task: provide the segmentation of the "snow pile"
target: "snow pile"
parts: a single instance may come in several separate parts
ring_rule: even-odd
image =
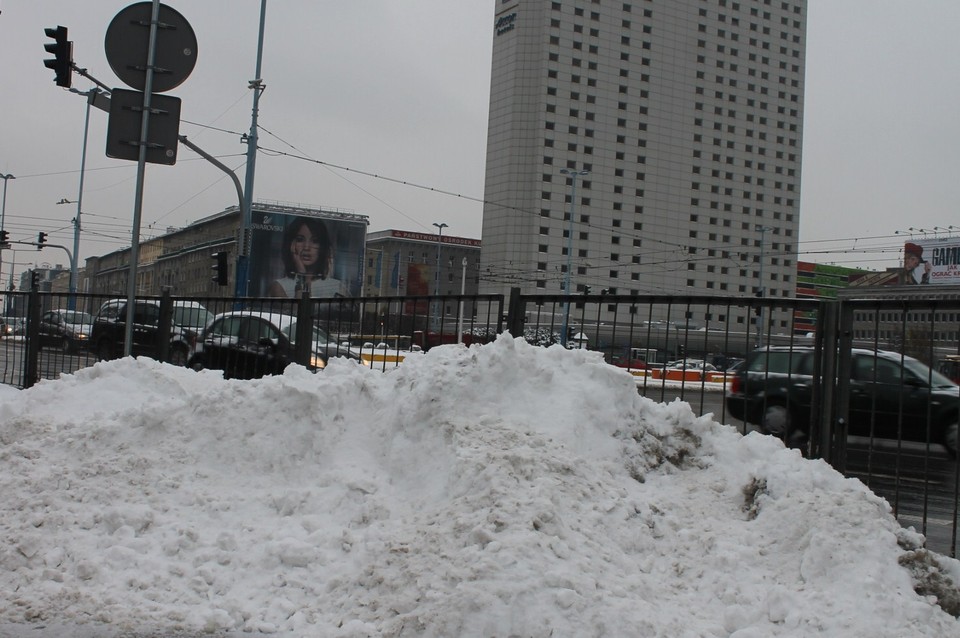
[[[836,636],[943,636],[960,634],[960,623],[936,604],[960,582],[960,562],[918,550],[923,538],[899,528],[886,502],[819,462],[806,461],[770,437],[747,435],[692,414],[687,403],[658,404],[637,395],[634,378],[589,352],[534,347],[506,336],[487,346],[437,348],[385,374],[339,360],[317,375],[293,366],[285,375],[249,382],[133,359],[101,364],[24,392],[0,392],[0,622],[5,627],[33,627],[57,623],[144,632],[204,631],[325,636]]]

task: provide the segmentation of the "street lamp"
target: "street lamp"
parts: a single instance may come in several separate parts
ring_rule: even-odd
[[[81,154],[81,161],[76,215],[73,221],[74,226],[73,249],[74,260],[71,269],[69,289],[70,295],[69,305],[70,309],[74,309],[75,299],[74,295],[77,291],[78,283],[78,270],[77,265],[79,258],[79,243],[81,228],[81,211],[84,186],[85,167],[90,115],[90,108],[99,96],[99,90],[92,87],[89,91],[83,92],[71,88],[71,92],[87,97],[83,138]],[[71,203],[64,198],[60,203]]]
[[[436,272],[435,296],[439,296],[440,292],[440,270],[441,264],[440,260],[441,252],[442,234],[443,228],[448,227],[448,224],[444,223],[433,223],[432,225],[438,228],[437,239]],[[437,328],[439,330],[441,305],[439,299],[435,302],[437,305]]]
[[[10,174],[0,174],[0,179],[4,179],[4,184],[2,202],[2,207],[0,207],[0,230],[4,229],[5,214],[6,200],[7,188],[7,184],[8,180],[12,179],[16,179],[14,175]]]
[[[560,169],[561,174],[568,175],[571,180],[571,203],[568,223],[567,252],[567,264],[564,288],[564,293],[567,298],[564,311],[564,318],[561,336],[561,344],[566,348],[569,322],[570,303],[569,299],[571,283],[572,259],[572,248],[573,226],[576,207],[576,193],[577,177],[589,175],[589,171],[585,170],[578,171],[571,169]]]
[[[764,263],[765,233],[774,229],[765,226],[757,227],[761,234],[760,246],[759,279],[757,292],[757,296],[762,300],[765,296],[765,289],[763,277]],[[763,342],[764,308],[761,300],[761,304],[758,309],[757,322],[757,338],[758,348],[763,348]]]
[[[462,261],[461,288],[460,295],[461,295],[458,308],[458,318],[457,343],[462,343],[463,329],[464,296],[465,292],[466,271],[468,263],[468,259],[463,256]]]
[[[4,181],[2,200],[2,205],[0,205],[0,230],[4,229],[6,203],[7,185],[8,180],[12,179],[16,179],[14,175],[10,174],[0,174],[0,176]],[[0,271],[2,271],[2,248],[0,248]],[[11,276],[15,264],[11,263]]]
[[[71,264],[69,287],[70,296],[68,302],[68,308],[71,310],[75,309],[75,293],[77,292],[78,274],[79,244],[80,222],[80,199],[76,200],[70,200],[66,198],[62,198],[55,204],[59,205],[68,204],[77,204],[77,212],[72,222],[74,226],[73,257]],[[82,199],[83,168],[81,168],[81,197]]]

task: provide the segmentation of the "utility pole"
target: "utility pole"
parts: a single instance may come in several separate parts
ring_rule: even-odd
[[[256,62],[255,79],[249,82],[249,86],[254,92],[250,131],[246,139],[247,147],[247,157],[245,179],[241,209],[241,232],[237,255],[235,297],[247,297],[249,278],[249,265],[252,224],[252,208],[258,140],[258,117],[260,96],[265,88],[261,77],[265,21],[266,0],[261,0],[260,18],[257,55]]]

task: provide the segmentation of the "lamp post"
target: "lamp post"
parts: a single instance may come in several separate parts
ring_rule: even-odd
[[[436,279],[433,291],[434,296],[440,297],[440,246],[443,239],[443,229],[447,227],[447,224],[443,222],[433,222],[433,225],[437,227],[437,268]],[[441,307],[440,300],[436,299],[434,302],[436,310],[434,312],[434,330],[440,332],[440,313]]]
[[[766,232],[773,229],[765,226],[761,226],[757,229],[761,232],[760,248],[759,277],[757,295],[761,300],[765,297],[765,289],[763,277],[764,261],[765,236]],[[763,337],[764,309],[761,301],[757,318],[757,338],[758,348],[763,348]]]
[[[74,259],[71,268],[69,288],[70,298],[68,304],[71,310],[75,308],[75,296],[78,286],[78,272],[77,263],[79,259],[79,245],[81,226],[81,213],[84,185],[85,167],[90,114],[90,108],[100,92],[97,88],[92,88],[86,92],[81,92],[71,88],[73,92],[87,97],[81,159],[76,216],[73,221],[74,225],[73,250]],[[65,198],[58,203],[69,203]]]
[[[442,234],[443,228],[448,227],[447,223],[433,223],[432,225],[438,228],[437,239],[436,272],[435,295],[439,297],[440,291],[440,279]],[[442,307],[439,300],[435,301],[437,309],[436,316],[436,325],[435,329],[439,331],[440,321],[440,312]]]
[[[462,343],[463,327],[463,323],[464,301],[463,297],[465,294],[466,268],[467,270],[468,261],[466,257],[462,257],[461,289],[460,294],[461,296],[458,309],[458,320],[457,343]]]
[[[12,179],[16,179],[14,175],[10,174],[0,174],[0,179],[4,179],[4,184],[2,202],[2,207],[0,207],[0,230],[4,230],[5,214],[6,201],[7,189],[7,184],[8,180]]]
[[[8,180],[12,179],[16,179],[14,175],[10,174],[0,174],[0,179],[3,179],[4,183],[2,198],[2,205],[0,205],[0,230],[4,229],[6,203],[7,187]],[[2,271],[2,246],[0,246],[0,271]],[[12,271],[15,264],[11,263],[11,279],[12,277]]]
[[[69,289],[68,309],[75,310],[75,294],[77,291],[78,271],[77,266],[79,243],[80,221],[79,223],[80,211],[80,205],[79,201],[70,200],[66,198],[62,198],[55,204],[59,205],[68,204],[78,204],[77,214],[72,221],[74,225],[73,257],[70,264],[71,268],[70,272]],[[82,183],[82,173],[83,169],[81,169],[81,185]]]
[[[561,343],[565,348],[567,344],[567,336],[569,325],[571,276],[572,266],[572,248],[573,226],[576,207],[576,189],[578,176],[586,176],[590,172],[585,170],[578,171],[571,169],[560,169],[561,174],[568,175],[571,180],[571,203],[568,223],[567,252],[567,264],[564,287],[564,293],[567,298],[565,304],[563,325],[561,335]]]

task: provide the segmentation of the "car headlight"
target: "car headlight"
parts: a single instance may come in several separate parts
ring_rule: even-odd
[[[310,360],[310,366],[318,370],[324,369],[326,365],[326,359],[319,354],[313,353]]]

